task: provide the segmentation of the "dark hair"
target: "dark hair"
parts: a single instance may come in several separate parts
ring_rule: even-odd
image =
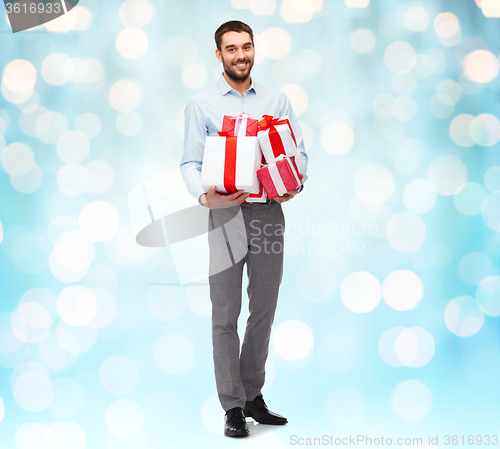
[[[221,51],[221,43],[223,34],[232,31],[240,33],[241,32],[247,32],[250,36],[253,45],[254,43],[253,36],[253,32],[251,28],[246,24],[240,21],[234,20],[233,21],[229,21],[221,25],[217,30],[214,37],[218,49]]]

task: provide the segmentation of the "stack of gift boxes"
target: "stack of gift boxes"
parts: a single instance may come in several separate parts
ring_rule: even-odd
[[[224,116],[222,130],[218,136],[207,136],[202,167],[201,181],[203,189],[207,191],[215,184],[218,193],[231,194],[241,189],[251,194],[244,202],[265,202],[269,199],[282,195],[302,185],[302,181],[296,163],[297,148],[293,131],[286,117],[275,118],[265,114],[260,122],[243,112],[234,117]]]

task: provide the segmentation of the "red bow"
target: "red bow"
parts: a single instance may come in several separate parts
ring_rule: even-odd
[[[293,140],[296,146],[297,146],[295,137],[291,126],[288,119],[273,118],[273,116],[267,115],[263,115],[263,119],[259,122],[258,131],[263,131],[269,128],[269,137],[274,156],[277,157],[281,154],[285,154],[284,146],[278,132],[274,126],[279,125],[285,124],[289,127],[291,134]]]

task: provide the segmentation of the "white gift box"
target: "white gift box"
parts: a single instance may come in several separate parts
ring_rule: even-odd
[[[238,190],[242,189],[247,192],[255,194],[259,193],[260,189],[260,182],[256,173],[261,166],[261,161],[262,155],[257,137],[235,137],[207,136],[206,140],[203,160],[202,164],[201,183],[204,190],[207,191],[214,185],[216,186],[216,191],[220,193],[233,193]]]
[[[260,193],[256,194],[252,194],[243,202],[250,203],[266,203],[268,199],[267,193],[266,192],[261,182],[260,184]]]
[[[282,154],[288,157],[294,157],[297,153],[297,148],[293,131],[289,122],[287,116],[276,118],[264,115],[262,120],[259,123],[258,137],[261,150],[268,164],[276,161],[278,157]]]

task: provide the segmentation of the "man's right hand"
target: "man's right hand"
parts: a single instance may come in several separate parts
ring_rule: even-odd
[[[207,193],[202,195],[201,200],[203,204],[207,207],[211,209],[223,208],[227,208],[239,205],[249,197],[250,193],[248,193],[243,190],[239,190],[232,194],[221,194],[216,192],[216,187],[212,186]]]

